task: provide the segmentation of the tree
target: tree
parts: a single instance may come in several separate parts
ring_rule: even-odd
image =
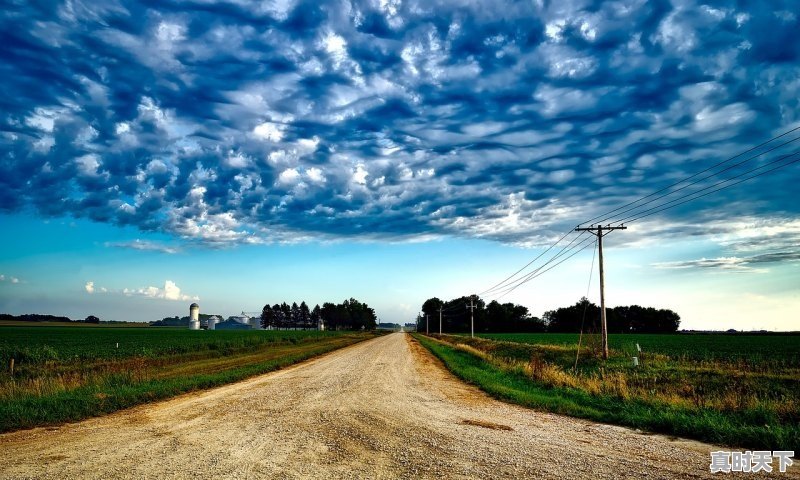
[[[589,301],[586,297],[582,297],[577,303],[569,307],[564,307],[546,312],[543,317],[548,332],[570,333],[579,332],[583,326],[584,330],[595,323],[599,317],[600,313],[600,308],[595,304]]]
[[[286,328],[286,321],[283,309],[280,304],[274,304],[272,308],[275,325],[276,328],[279,329]]]
[[[263,307],[261,315],[261,324],[262,328],[267,329],[271,329],[276,327],[275,322],[276,318],[273,310],[271,306],[268,304]]]
[[[293,302],[291,308],[291,316],[292,328],[297,329],[300,322],[300,310],[298,304],[295,302]]]
[[[324,302],[321,311],[321,317],[327,329],[332,330],[338,330],[337,311],[336,305],[330,302]]]
[[[100,319],[97,317],[93,315],[88,315],[84,321],[86,323],[98,324],[100,323]]]
[[[310,319],[310,313],[309,308],[305,301],[302,301],[299,307],[299,318],[300,324],[304,330],[309,327]]]
[[[288,329],[293,326],[292,317],[291,307],[284,301],[280,306],[281,312],[282,312],[284,328]]]

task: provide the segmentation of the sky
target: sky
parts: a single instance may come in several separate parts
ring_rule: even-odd
[[[265,303],[341,301],[352,296],[374,307],[382,322],[411,322],[427,297],[451,298],[485,291],[542,254],[523,275],[569,245],[579,246],[550,264],[556,267],[508,292],[496,288],[481,297],[524,304],[536,316],[585,296],[599,303],[592,235],[567,232],[597,220],[629,226],[604,237],[606,300],[609,306],[636,304],[676,310],[685,329],[800,330],[800,205],[797,186],[800,115],[800,27],[794,1],[455,1],[171,1],[5,2],[0,24],[0,311],[140,321],[187,314],[189,303],[199,302],[202,312],[226,315],[258,311]],[[717,164],[788,131],[787,135],[714,169]],[[748,172],[762,174],[741,184],[719,183]],[[654,201],[627,212],[618,208],[643,197]]]

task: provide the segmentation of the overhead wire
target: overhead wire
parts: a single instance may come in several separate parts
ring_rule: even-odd
[[[503,288],[489,294],[489,296],[500,296],[519,285],[526,282],[526,280],[535,275],[545,267],[568,252],[577,247],[572,245],[586,233],[584,232],[579,232],[579,235],[572,239],[568,244],[564,246],[544,263],[535,269],[511,283],[504,286]],[[581,245],[585,242],[585,240],[578,244]]]
[[[587,248],[591,245],[591,238],[588,237],[570,249],[575,249],[581,246],[584,246],[577,250],[565,258],[546,269],[541,270],[545,265],[542,266],[522,281],[508,289],[498,297],[498,299],[503,297],[517,289],[519,287],[546,273],[574,256]]]
[[[627,213],[658,201],[659,200],[673,195],[683,190],[735,168],[773,151],[796,141],[800,140],[800,135],[798,137],[783,143],[766,151],[749,157],[743,160],[716,172],[710,174],[704,177],[700,178],[677,189],[651,199],[646,202],[624,210],[613,216],[609,216],[597,222],[601,223],[623,214]],[[621,220],[617,220],[610,223],[621,223]],[[682,180],[681,183],[687,180]]]
[[[679,185],[684,182],[729,162],[741,156],[752,152],[778,139],[788,135],[796,131],[800,130],[799,126],[771,138],[751,148],[719,162],[690,176],[669,185],[661,189],[639,198],[633,201],[604,213],[591,218],[580,224],[581,225],[588,223],[594,222],[598,219],[619,211],[641,201],[656,195]]]
[[[508,281],[524,270],[543,256],[562,241],[569,235],[575,231],[572,228],[568,231],[545,250],[518,270],[511,275],[489,288],[477,294],[478,295],[483,295],[496,289],[500,287]]]
[[[790,162],[778,166],[743,179],[736,182],[716,189],[698,196],[675,203],[677,199],[638,213],[637,216],[625,222],[629,224],[641,219],[704,197],[739,184],[752,179],[780,169],[796,163],[800,162],[800,158],[796,158]],[[800,154],[800,149],[793,153],[786,155],[775,161],[769,163],[757,168],[720,182],[693,193],[692,196],[707,189],[736,179],[742,176],[760,169],[774,164],[787,158]],[[674,205],[664,206],[671,203]]]

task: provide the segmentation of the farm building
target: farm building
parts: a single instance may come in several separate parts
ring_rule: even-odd
[[[233,319],[235,317],[232,317],[227,320],[216,324],[214,330],[251,330],[252,328],[250,324],[246,323],[242,323],[238,321]]]

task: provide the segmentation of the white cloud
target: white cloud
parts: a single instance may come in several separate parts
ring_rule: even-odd
[[[118,135],[122,135],[126,133],[130,132],[130,123],[126,122],[120,122],[116,124],[115,129],[115,133]]]
[[[230,152],[226,159],[226,163],[231,167],[240,169],[248,167],[251,163],[249,157],[245,155],[240,152]]]
[[[278,184],[289,185],[293,185],[297,183],[300,178],[300,174],[297,169],[293,168],[289,168],[280,173],[278,180]]]
[[[84,287],[86,292],[90,294],[94,293],[95,291],[94,282],[90,281],[87,281]]]
[[[139,296],[148,298],[161,299],[176,301],[189,301],[191,300],[198,301],[200,297],[184,294],[182,293],[180,288],[172,280],[165,280],[164,289],[152,286],[134,289],[123,288],[122,293],[127,296]]]
[[[365,168],[364,164],[358,164],[352,176],[352,181],[358,184],[365,185],[366,183],[366,179],[369,173]]]
[[[106,242],[104,246],[109,247],[125,248],[144,251],[155,251],[170,254],[178,253],[179,249],[178,248],[146,240],[135,239],[131,241],[119,242]]]
[[[323,173],[321,169],[313,167],[306,170],[306,175],[310,181],[315,182],[313,183],[321,184],[326,182],[326,178]]]
[[[97,176],[98,172],[97,171],[100,165],[100,163],[97,156],[93,154],[88,154],[82,156],[75,159],[75,162],[78,168],[84,175],[89,176]]]
[[[271,122],[265,122],[256,126],[253,130],[253,134],[258,138],[274,142],[280,142],[284,136],[285,126],[283,125]]]
[[[16,284],[20,283],[20,280],[16,277],[11,276],[7,276],[3,274],[0,274],[0,282],[6,282],[6,281],[12,284]]]

